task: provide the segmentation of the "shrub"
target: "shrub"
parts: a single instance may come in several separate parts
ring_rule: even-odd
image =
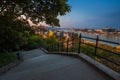
[[[15,53],[1,53],[0,56],[0,67],[4,66],[12,62],[14,62],[17,58]]]
[[[28,42],[26,46],[26,48],[31,50],[32,49],[38,48],[41,47],[42,40],[39,36],[33,35],[29,37]]]
[[[42,46],[48,50],[51,51],[51,50],[56,51],[57,50],[57,46],[58,42],[56,41],[55,37],[51,36],[52,37],[49,37],[45,39],[42,40]]]
[[[0,52],[3,53],[1,52],[11,51],[15,51],[21,49],[21,47],[27,44],[28,38],[32,33],[33,35],[32,29],[22,21],[18,20],[14,20],[14,17],[8,16],[1,16],[0,14],[0,20],[1,18],[0,23]]]

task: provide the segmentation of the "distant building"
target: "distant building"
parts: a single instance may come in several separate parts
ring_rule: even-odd
[[[104,32],[116,32],[118,30],[111,28],[106,28],[101,30]]]
[[[100,33],[104,32],[100,29],[94,31],[98,32],[96,33]]]
[[[70,37],[68,32],[64,32],[63,36],[66,38],[65,40],[69,39]]]
[[[54,36],[54,31],[50,30],[48,32],[48,37]]]
[[[63,36],[63,32],[61,31],[56,31],[55,33],[56,37],[62,37]]]

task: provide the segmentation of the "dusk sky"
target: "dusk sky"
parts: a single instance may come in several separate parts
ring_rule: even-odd
[[[118,28],[120,28],[120,0],[68,0],[68,3],[71,7],[71,12],[66,14],[65,16],[59,17],[60,21],[61,27],[69,27],[84,28],[103,28],[107,26]]]

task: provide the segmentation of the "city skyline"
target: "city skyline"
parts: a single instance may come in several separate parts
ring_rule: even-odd
[[[71,28],[69,27],[82,28],[100,28],[109,27],[107,26],[114,28],[119,28],[120,26],[120,21],[119,23],[120,19],[120,0],[98,0],[100,1],[96,0],[68,0],[68,3],[71,7],[71,12],[66,14],[65,16],[59,16],[58,18],[60,19],[60,23],[61,27],[67,27]]]

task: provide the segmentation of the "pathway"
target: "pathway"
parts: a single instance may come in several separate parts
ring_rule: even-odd
[[[12,69],[5,74],[1,76],[0,75],[0,80],[112,80],[100,71],[96,69],[84,61],[80,59],[75,58],[67,56],[51,54],[46,54],[39,49],[38,49],[30,51],[24,52],[23,51],[25,61],[16,67]]]

